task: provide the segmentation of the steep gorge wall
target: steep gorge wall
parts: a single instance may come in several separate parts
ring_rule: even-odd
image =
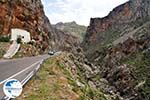
[[[5,35],[10,34],[12,28],[18,28],[26,30],[30,32],[31,34],[31,38],[39,42],[37,43],[40,44],[44,47],[42,47],[40,48],[46,49],[48,46],[49,40],[54,33],[53,34],[53,30],[48,19],[45,15],[43,10],[43,6],[40,0],[1,0],[0,3],[0,35]]]
[[[129,0],[128,2],[117,7],[111,11],[109,15],[103,18],[91,18],[91,21],[89,27],[88,25],[87,33],[82,44],[83,50],[86,57],[90,62],[96,66],[95,70],[96,69],[98,73],[97,76],[98,76],[107,80],[110,86],[114,87],[110,89],[112,93],[116,93],[116,94],[121,96],[122,97],[114,100],[149,100],[150,98],[149,89],[150,91],[149,84],[150,80],[149,75],[150,55],[149,57],[150,49],[150,1],[148,0]],[[97,89],[98,88],[102,89],[101,85],[97,85]]]
[[[60,49],[65,49],[61,47],[65,47],[66,43],[66,41],[62,41],[63,39],[60,40],[59,37],[63,36],[62,38],[66,39],[67,37],[67,35],[62,32],[55,31],[55,29],[53,29],[50,23],[48,18],[46,17],[44,12],[43,7],[41,0],[0,0],[0,35],[9,35],[11,31],[12,28],[18,28],[26,30],[31,33],[31,39],[34,39],[36,42],[36,47],[43,51],[44,51],[49,48],[51,49],[55,47],[55,48]],[[72,36],[69,36],[68,40],[69,42],[69,38],[70,38],[74,39],[74,43],[77,42],[76,38]],[[71,45],[72,45],[72,43],[68,44]]]
[[[84,49],[88,51],[88,48],[93,46],[94,45],[95,47],[95,44],[100,44],[97,46],[101,45],[106,44],[113,42],[116,39],[120,37],[121,35],[125,34],[130,31],[134,30],[135,28],[140,26],[145,23],[145,22],[150,21],[150,1],[148,0],[131,0],[113,9],[109,14],[109,15],[103,18],[91,18],[90,25],[89,25],[86,33],[87,33],[84,39],[83,45]]]

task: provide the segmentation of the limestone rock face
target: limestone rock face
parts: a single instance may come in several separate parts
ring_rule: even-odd
[[[18,28],[23,29],[31,33],[31,39],[34,39],[36,42],[38,48],[43,51],[48,48],[54,48],[52,47],[60,48],[56,46],[59,44],[63,45],[65,44],[64,41],[60,41],[57,39],[59,39],[58,37],[62,36],[66,37],[65,34],[55,32],[55,29],[53,29],[50,23],[48,18],[46,17],[44,12],[43,7],[41,0],[0,0],[0,35],[9,35],[10,33],[12,28]]]
[[[1,34],[9,34],[11,28],[22,28],[28,31],[33,35],[35,35],[41,32],[46,32],[44,33],[52,32],[49,30],[51,29],[46,26],[49,26],[50,28],[50,24],[47,18],[44,13],[43,8],[43,6],[40,0],[18,0],[12,0],[14,1],[8,0],[1,0],[0,3],[0,8],[1,12],[0,16],[1,22],[0,21],[1,26],[1,30],[0,28]]]
[[[128,32],[131,31],[140,26],[148,21],[150,21],[150,1],[148,0],[131,0],[113,9],[106,17],[102,18],[91,18],[90,25],[89,25],[86,33],[87,33],[84,39],[83,46],[86,49],[90,48],[88,47],[96,44],[98,43],[101,44],[107,44],[113,42],[115,39]]]
[[[129,1],[117,7],[110,12],[109,15],[103,18],[91,18],[91,21],[89,26],[88,27],[84,40],[81,45],[83,49],[85,55],[89,62],[90,62],[95,65],[97,70],[101,77],[107,80],[110,86],[112,86],[114,89],[111,88],[111,92],[109,91],[111,93],[116,93],[116,95],[121,99],[114,99],[117,100],[149,100],[150,96],[148,92],[150,90],[149,85],[150,80],[149,75],[150,55],[149,57],[150,49],[150,1],[148,0],[129,0]]]
[[[48,48],[49,41],[51,34],[54,34],[51,27],[50,23],[47,17],[45,16],[42,3],[41,4],[41,0],[1,0],[0,3],[0,35],[6,35],[10,34],[12,28],[18,28],[23,29],[31,33],[31,38],[39,42],[41,42],[42,40],[42,42],[47,44],[47,47],[45,48]],[[41,43],[41,48],[43,48],[43,44]],[[41,41],[39,37],[43,38],[42,39]]]

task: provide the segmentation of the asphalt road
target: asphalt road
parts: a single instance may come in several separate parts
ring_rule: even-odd
[[[8,60],[0,60],[0,99],[2,99],[5,95],[4,96],[3,90],[2,88],[4,83],[9,79],[18,79],[24,86],[25,81],[26,83],[27,78],[30,78],[27,76],[31,76],[29,75],[33,74],[34,71],[37,71],[40,66],[40,65],[42,62],[44,60],[50,57],[49,55],[40,55],[42,56],[30,57],[22,58],[18,59]]]

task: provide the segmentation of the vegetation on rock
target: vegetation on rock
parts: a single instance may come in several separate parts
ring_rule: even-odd
[[[86,26],[80,25],[79,26],[76,22],[72,21],[74,22],[63,23],[61,22],[54,25],[52,26],[55,28],[65,32],[67,34],[69,34],[77,37],[82,41],[86,33]]]

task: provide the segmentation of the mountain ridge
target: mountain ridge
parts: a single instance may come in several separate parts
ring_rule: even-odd
[[[81,40],[83,40],[83,38],[85,34],[86,30],[86,26],[77,24],[75,21],[71,21],[73,22],[64,22],[66,23],[61,22],[57,23],[58,24],[52,25],[52,26],[57,29],[63,31],[67,34],[73,35],[74,36],[80,39]]]

